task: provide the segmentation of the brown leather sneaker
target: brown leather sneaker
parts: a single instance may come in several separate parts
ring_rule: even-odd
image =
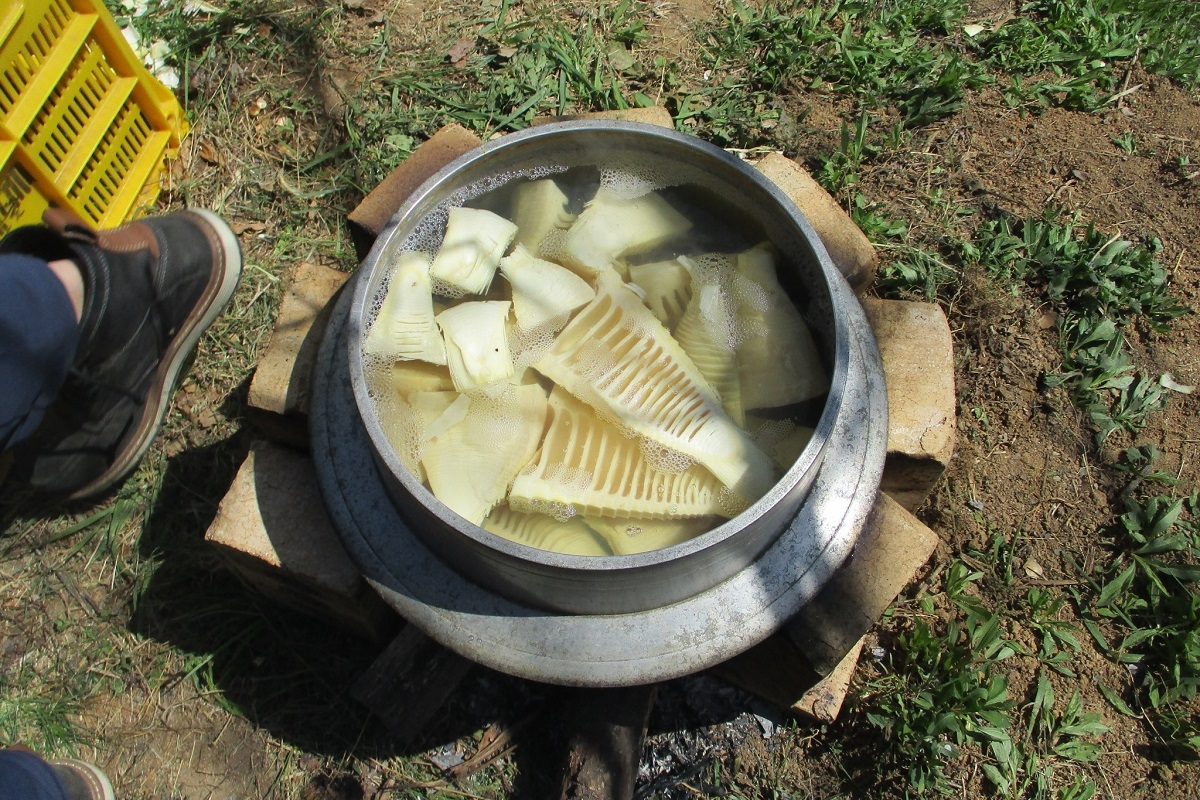
[[[111,230],[96,231],[71,212],[53,209],[44,214],[45,225],[16,229],[0,243],[0,252],[23,252],[49,261],[67,257],[79,265],[84,279],[85,296],[76,361],[56,401],[35,434],[16,448],[8,480],[26,484],[45,493],[74,499],[99,494],[127,475],[142,458],[159,429],[179,378],[201,336],[231,299],[241,274],[242,260],[236,236],[226,223],[210,211],[192,210],[138,220]]]

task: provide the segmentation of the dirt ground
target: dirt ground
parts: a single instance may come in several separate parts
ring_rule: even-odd
[[[490,725],[519,726],[518,751],[495,771],[496,790],[515,797],[549,797],[560,745],[553,713],[561,692],[477,669],[421,740],[400,748],[346,691],[378,649],[258,602],[218,566],[199,541],[216,507],[196,486],[227,486],[251,436],[241,429],[246,375],[233,374],[186,385],[152,461],[164,470],[157,509],[145,521],[139,555],[164,559],[141,611],[128,609],[133,590],[112,573],[38,574],[55,587],[52,604],[23,593],[5,593],[48,551],[30,544],[6,548],[0,572],[4,664],[75,634],[61,619],[98,618],[129,649],[150,648],[165,641],[194,657],[153,661],[178,679],[163,685],[156,677],[109,662],[107,648],[75,648],[95,655],[94,668],[113,676],[114,690],[81,710],[82,719],[103,737],[80,751],[109,769],[124,796],[198,798],[252,797],[359,798],[396,784],[386,760],[476,736]],[[1013,597],[1033,586],[1061,586],[1078,579],[1070,563],[1090,563],[1106,553],[1102,532],[1120,515],[1119,485],[1105,471],[1130,444],[1152,443],[1164,454],[1158,466],[1194,487],[1200,471],[1200,400],[1179,393],[1132,442],[1118,434],[1098,450],[1086,421],[1063,394],[1041,390],[1041,377],[1059,365],[1057,335],[1043,308],[988,290],[981,275],[966,274],[946,309],[954,335],[959,432],[953,463],[919,515],[942,540],[933,562],[906,594],[914,601],[940,566],[967,550],[986,551],[996,533],[1015,540]],[[1173,294],[1192,310],[1200,303],[1200,180],[1175,168],[1176,156],[1200,151],[1200,103],[1168,82],[1135,69],[1128,83],[1141,87],[1101,114],[1051,109],[1035,116],[1008,107],[986,89],[963,112],[919,131],[909,149],[863,170],[862,191],[917,229],[936,225],[925,199],[938,190],[946,207],[1025,216],[1055,202],[1110,234],[1162,240],[1161,262],[1171,270]],[[822,727],[802,720],[776,730],[777,714],[707,677],[667,684],[653,713],[642,768],[644,785],[679,763],[719,764],[767,798],[895,797],[904,794],[896,785],[863,784],[876,732],[857,717],[853,696],[836,725]],[[1125,670],[1087,646],[1073,667],[1081,678],[1074,687],[1056,677],[1060,697],[1075,689],[1112,730],[1101,739],[1105,751],[1090,771],[1103,798],[1194,799],[1200,768],[1152,747],[1143,725],[1113,712],[1095,686],[1128,684]],[[376,36],[372,13],[388,13],[403,47],[453,27],[456,20],[418,2],[348,1],[332,5],[343,50],[315,54],[320,73],[300,62],[274,65],[301,91],[320,92],[335,113],[341,90],[364,91],[365,66],[350,56],[355,38]],[[232,132],[243,120],[198,119],[176,172],[182,182],[168,200],[211,199],[241,181],[265,180]],[[1175,321],[1169,334],[1140,334],[1133,342],[1139,365],[1188,385],[1200,384],[1200,316],[1192,312]],[[804,162],[836,146],[845,116],[840,105],[818,94],[795,93],[779,98],[802,122],[786,154]],[[695,57],[684,32],[715,12],[710,1],[655,2],[647,47],[682,62]],[[281,248],[269,214],[244,214],[240,235],[251,261],[268,265]],[[259,670],[222,677],[221,664],[234,662],[223,633],[240,621],[256,627],[245,645]],[[311,239],[338,240],[339,214],[353,205],[350,191],[339,213],[311,202]],[[245,65],[222,76],[231,92],[257,97],[254,77]],[[975,795],[981,780],[965,763],[949,770],[963,797]],[[293,257],[337,265],[346,257],[318,246]],[[245,596],[247,617],[239,618],[211,597]],[[324,136],[337,125],[315,118],[296,120],[302,138],[309,123]],[[213,673],[209,692],[187,678],[192,668]],[[1139,146],[1126,154],[1111,139],[1130,131]],[[702,779],[671,797],[710,796]],[[1010,684],[1027,687],[1031,671],[1017,663]],[[266,325],[238,345],[258,353]],[[200,359],[216,360],[225,344],[206,342]],[[419,770],[408,776],[410,787],[437,778]],[[1008,4],[980,4],[980,13],[994,13]]]

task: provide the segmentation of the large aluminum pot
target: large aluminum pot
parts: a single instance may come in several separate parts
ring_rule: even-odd
[[[535,608],[578,614],[616,614],[660,608],[708,590],[751,565],[797,514],[819,470],[846,387],[849,335],[843,314],[837,313],[831,283],[835,268],[810,224],[791,200],[747,163],[697,138],[654,126],[618,121],[577,121],[544,125],[493,140],[453,161],[430,179],[410,197],[375,243],[362,268],[366,273],[356,284],[346,335],[352,389],[383,484],[403,519],[431,550],[455,570],[483,587]],[[831,378],[830,391],[812,439],[793,466],[768,493],[736,517],[695,539],[661,550],[633,555],[594,557],[562,555],[516,544],[470,523],[440,502],[403,464],[383,432],[367,388],[361,342],[387,266],[406,243],[439,235],[447,208],[503,183],[497,176],[544,176],[548,170],[627,162],[632,154],[641,163],[657,164],[658,172],[717,187],[722,201],[751,215],[780,252],[779,276],[808,323]]]

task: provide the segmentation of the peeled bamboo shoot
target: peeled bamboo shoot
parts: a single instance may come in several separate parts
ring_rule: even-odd
[[[773,485],[777,477],[772,462],[725,413],[701,373],[655,317],[614,273],[598,278],[596,299],[578,313],[556,340],[553,348],[534,365],[537,370],[581,399],[608,414],[642,436],[703,464],[723,483],[747,501],[758,499]]]
[[[599,517],[620,517],[658,519],[719,515],[730,516],[724,486],[707,470],[697,464],[675,474],[653,468],[643,453],[636,438],[628,438],[615,426],[598,418],[594,410],[558,386],[550,395],[550,425],[537,460],[514,480],[509,499],[510,505],[521,510],[559,509],[562,516],[573,513]]]
[[[481,295],[488,290],[499,262],[516,235],[518,226],[490,211],[465,207],[457,207],[449,210],[446,231],[441,246],[430,267],[430,275],[437,285],[438,294],[460,295],[464,294]]]
[[[387,360],[421,360],[440,365],[446,364],[446,354],[442,339],[435,325],[428,257],[418,252],[405,252],[400,255],[390,278],[384,300],[366,338],[363,349],[365,354]]]

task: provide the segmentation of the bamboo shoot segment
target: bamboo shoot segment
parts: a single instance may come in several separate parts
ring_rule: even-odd
[[[448,368],[422,361],[397,361],[385,372],[368,372],[368,380],[373,376],[383,379],[372,383],[371,388],[372,392],[377,395],[384,392],[393,393],[407,399],[413,392],[429,392],[452,391],[454,387]]]
[[[701,373],[657,319],[613,272],[598,277],[596,298],[576,315],[534,367],[571,393],[647,439],[678,452],[707,467],[724,484],[749,503],[763,495],[777,480],[773,463],[725,413]]]
[[[692,360],[718,396],[725,411],[740,427],[745,425],[738,369],[735,357],[735,321],[730,295],[722,289],[719,270],[704,267],[681,256],[680,261],[689,267],[693,277],[693,293],[687,307],[674,332],[675,339]]]
[[[630,266],[628,269],[631,281],[645,292],[644,302],[669,331],[673,331],[684,313],[691,298],[691,275],[680,259],[677,260]]]
[[[401,360],[421,360],[440,365],[446,364],[446,351],[434,320],[429,258],[420,252],[403,252],[399,257],[391,276],[383,302],[364,342],[364,354],[392,361]]]
[[[608,556],[614,554],[605,539],[599,535],[577,518],[562,522],[541,514],[521,513],[503,505],[497,507],[483,522],[484,529],[499,536],[533,548],[570,555],[591,556]]]
[[[421,436],[422,445],[444,434],[451,428],[466,419],[471,406],[471,398],[464,394],[459,394],[444,410],[428,421]],[[414,398],[414,405],[418,406],[419,411],[420,398]]]
[[[452,390],[445,391],[412,392],[405,401],[393,396],[378,404],[380,422],[385,436],[406,467],[424,482],[428,479],[420,465],[425,443],[440,432],[464,418],[470,399]]]
[[[500,260],[517,234],[517,225],[490,211],[465,207],[457,207],[449,210],[446,232],[441,246],[430,267],[430,274],[440,295],[459,296],[465,294],[482,295],[488,290]]]
[[[535,257],[523,246],[518,243],[512,254],[500,260],[500,270],[512,286],[513,308],[519,328],[529,331],[559,320],[558,327],[565,325],[570,313],[589,302],[595,295],[594,290],[582,278],[561,266]]]
[[[793,419],[765,419],[748,415],[747,426],[752,432],[753,441],[763,450],[771,454],[780,468],[785,471],[794,464],[815,433],[815,429],[802,425],[798,425]]]
[[[552,178],[523,182],[515,189],[513,220],[518,229],[515,241],[526,248],[535,256],[540,256],[540,245],[551,232],[568,229],[577,217],[567,210],[568,199]]]
[[[508,503],[514,508],[525,511],[559,509],[560,515],[579,514],[597,517],[626,517],[638,519],[664,519],[725,514],[726,498],[723,485],[707,470],[696,465],[674,474],[654,469],[643,455],[638,439],[625,437],[616,427],[598,418],[592,409],[560,388],[554,388],[549,401],[551,422],[538,458],[514,480]]]
[[[746,334],[737,351],[743,408],[750,409],[781,407],[820,396],[829,390],[829,379],[818,353],[809,328],[778,282],[771,247],[764,243],[737,256],[737,269],[740,275],[765,291],[765,303],[741,302],[737,313]]]
[[[807,426],[797,425],[794,430],[779,441],[771,451],[778,464],[785,470],[791,468],[815,433],[815,429]]]
[[[587,526],[602,536],[616,555],[627,555],[657,550],[687,541],[715,527],[722,520],[710,517],[670,520],[619,520],[585,517],[583,520]]]
[[[455,388],[462,392],[471,392],[493,383],[507,380],[514,375],[513,361],[509,350],[506,324],[511,305],[510,301],[472,301],[455,306],[437,315],[436,320],[445,336],[448,365]]]
[[[539,385],[510,386],[497,397],[471,397],[469,414],[425,443],[421,459],[431,490],[440,501],[472,523],[480,525],[492,508],[503,500],[509,485],[535,454],[545,425],[547,406],[546,394]]]
[[[628,200],[618,199],[602,188],[566,233],[561,255],[563,265],[588,278],[614,269],[613,263],[622,257],[646,252],[690,229],[693,224],[658,194],[652,193]]]

